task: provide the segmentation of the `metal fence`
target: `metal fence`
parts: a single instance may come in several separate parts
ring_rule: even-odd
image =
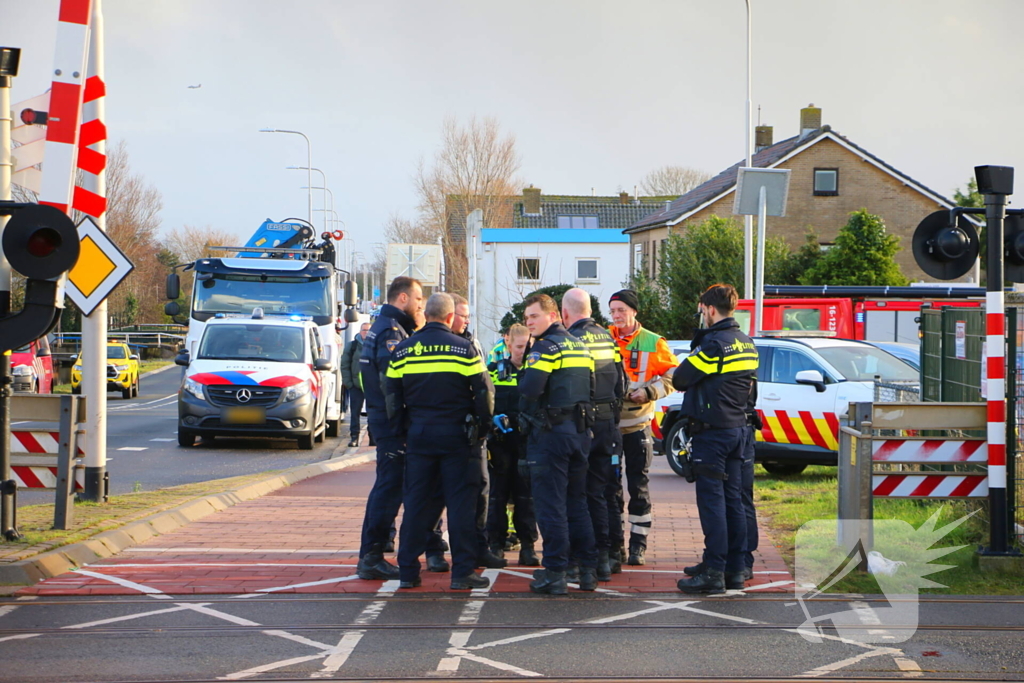
[[[1009,305],[1007,309],[1007,356],[1006,379],[1007,405],[1007,505],[1009,517],[1008,523],[1011,536],[1024,544],[1024,435],[1021,428],[1024,423],[1024,379],[1021,372],[1024,367],[1024,305]]]

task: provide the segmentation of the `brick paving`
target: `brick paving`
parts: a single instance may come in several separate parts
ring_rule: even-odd
[[[162,592],[171,595],[266,593],[376,593],[383,582],[357,579],[355,572],[365,499],[374,479],[374,465],[370,463],[311,478],[257,499],[247,501],[126,550],[120,555],[20,590],[19,595],[108,595]],[[655,514],[645,566],[626,567],[598,590],[625,593],[674,592],[683,567],[698,561],[703,542],[692,486],[673,473],[662,458],[656,458],[650,475]],[[792,577],[780,554],[762,530],[754,568],[755,576],[746,589],[764,592],[792,592]],[[511,564],[506,570],[487,570],[493,584],[491,592],[527,592],[532,569]],[[407,592],[449,592],[450,574],[422,572],[423,586]],[[519,553],[510,551],[508,558],[514,562]]]

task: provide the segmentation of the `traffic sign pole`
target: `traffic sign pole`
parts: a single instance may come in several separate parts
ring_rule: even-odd
[[[9,440],[10,413],[9,400],[11,383],[10,370],[10,356],[3,353],[0,357],[0,485],[0,535],[9,540],[17,539],[20,535],[16,527],[15,490],[10,490],[6,482],[12,481]],[[0,75],[0,200],[8,201],[12,200],[11,120],[10,97],[12,75]],[[10,313],[11,293],[11,267],[0,248],[0,319]],[[0,215],[0,236],[5,228],[9,216]]]

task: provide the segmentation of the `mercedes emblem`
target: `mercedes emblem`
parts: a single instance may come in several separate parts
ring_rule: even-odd
[[[236,394],[236,398],[239,403],[246,403],[250,401],[252,397],[251,391],[247,389],[243,388],[238,390]]]

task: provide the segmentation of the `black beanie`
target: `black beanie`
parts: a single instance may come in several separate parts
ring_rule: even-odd
[[[638,297],[635,291],[628,289],[623,289],[613,294],[610,298],[609,303],[616,301],[620,301],[635,311],[639,311],[639,302]]]

